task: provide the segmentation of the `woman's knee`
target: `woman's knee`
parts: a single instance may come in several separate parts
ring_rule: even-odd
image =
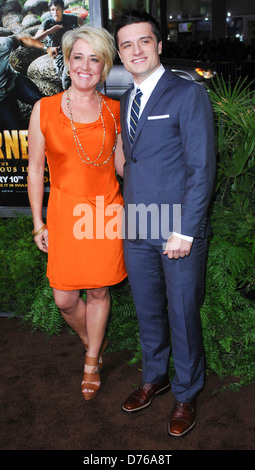
[[[87,297],[88,301],[99,300],[97,301],[108,299],[110,294],[109,293],[109,288],[107,287],[101,287],[103,288],[98,288],[87,290]]]
[[[55,289],[53,289],[53,294],[55,302],[58,308],[63,311],[68,311],[74,308],[79,300],[79,296],[80,296],[79,292],[69,291],[59,291]]]

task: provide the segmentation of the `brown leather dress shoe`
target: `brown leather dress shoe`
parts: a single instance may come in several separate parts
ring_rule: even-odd
[[[160,393],[169,388],[169,383],[167,380],[165,383],[159,384],[151,384],[143,382],[127,399],[122,405],[122,409],[127,412],[138,411],[149,406],[151,403],[154,396]]]
[[[172,436],[176,437],[180,437],[184,435],[190,431],[195,425],[196,406],[195,401],[188,403],[177,401],[173,409],[168,426],[168,433]]]

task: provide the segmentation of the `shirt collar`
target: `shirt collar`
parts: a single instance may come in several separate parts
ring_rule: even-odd
[[[153,74],[152,74],[147,78],[139,85],[134,81],[134,89],[133,91],[135,94],[138,87],[142,92],[144,97],[145,96],[151,94],[157,83],[163,74],[165,70],[165,69],[161,63],[160,65]]]

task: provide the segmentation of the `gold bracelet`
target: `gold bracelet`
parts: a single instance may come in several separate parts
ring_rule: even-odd
[[[35,232],[33,229],[32,234],[33,238],[34,237],[40,234],[47,229],[47,225],[45,223],[39,230]]]

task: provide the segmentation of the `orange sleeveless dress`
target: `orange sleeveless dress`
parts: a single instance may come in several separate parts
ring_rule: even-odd
[[[122,245],[121,225],[123,208],[123,201],[115,172],[114,161],[114,154],[102,167],[84,163],[80,157],[75,143],[70,119],[63,113],[61,105],[62,93],[41,99],[40,125],[46,144],[46,154],[50,176],[50,192],[47,213],[47,224],[49,236],[47,275],[51,287],[61,290],[90,289],[113,285],[122,281],[126,276]],[[75,123],[78,136],[84,150],[91,161],[95,161],[101,151],[104,132],[100,116],[97,121],[89,124]],[[115,139],[115,123],[110,111],[114,114],[117,125],[117,133],[120,133],[120,103],[102,95],[110,110],[102,102],[102,112],[106,130],[105,140],[102,153],[96,163],[99,164],[105,162],[112,152]],[[82,153],[82,159],[86,159]]]

